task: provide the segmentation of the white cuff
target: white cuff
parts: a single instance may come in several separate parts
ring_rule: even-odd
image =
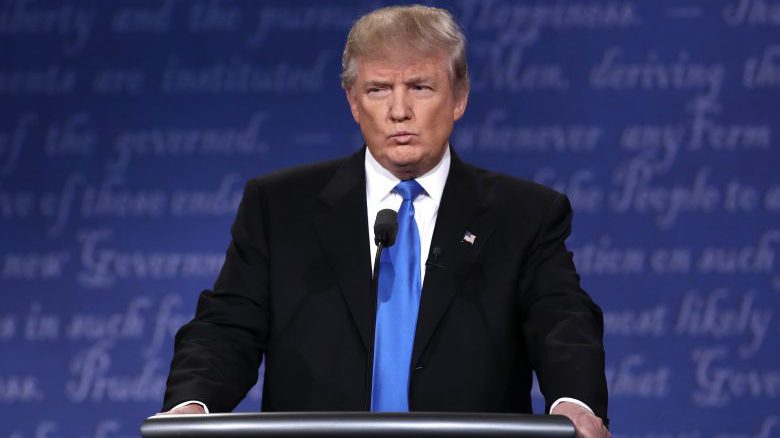
[[[196,404],[201,406],[204,410],[207,415],[209,412],[208,407],[202,402],[195,400],[189,400],[191,401],[186,401],[179,404],[173,407],[171,410],[173,410],[186,405],[192,404]]]
[[[563,402],[568,402],[576,404],[588,410],[591,414],[595,415],[592,409],[586,404],[579,400],[572,398],[567,397],[563,397],[556,400],[551,406],[549,414],[552,414],[553,409],[558,405]]]

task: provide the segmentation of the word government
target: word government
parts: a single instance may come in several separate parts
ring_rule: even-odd
[[[219,253],[149,252],[138,251],[122,252],[107,245],[112,234],[110,230],[100,229],[80,232],[82,270],[77,275],[77,280],[83,287],[99,289],[107,288],[122,280],[133,279],[159,279],[201,277],[214,277],[219,271],[224,261],[224,254]]]
[[[762,399],[767,403],[774,403],[770,399],[777,399],[780,395],[780,370],[767,370],[752,368],[748,365],[743,363],[735,363],[729,359],[731,355],[725,347],[695,349],[691,355],[694,363],[696,387],[693,392],[692,397],[696,405],[703,407],[723,407],[728,406],[732,403],[745,403],[744,399]]]

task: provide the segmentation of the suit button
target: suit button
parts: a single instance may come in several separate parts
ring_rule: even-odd
[[[413,369],[416,371],[420,371],[424,369],[424,366],[418,366]]]

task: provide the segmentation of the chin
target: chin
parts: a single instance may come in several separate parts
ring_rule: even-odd
[[[388,159],[392,162],[402,166],[411,165],[423,161],[424,157],[423,151],[419,147],[412,145],[397,145],[388,151]]]
[[[395,169],[407,171],[406,170],[412,171],[422,166],[422,163],[420,159],[390,159],[389,162]]]
[[[405,161],[391,160],[390,163],[392,167],[391,172],[400,179],[410,179],[418,177],[425,173],[424,164],[421,160],[413,160]]]

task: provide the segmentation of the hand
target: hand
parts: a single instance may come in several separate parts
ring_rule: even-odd
[[[205,410],[200,404],[191,403],[186,405],[175,408],[168,411],[157,414],[158,415],[185,415],[202,414],[206,414]]]
[[[577,438],[611,438],[611,434],[603,423],[602,419],[594,415],[586,409],[574,403],[564,402],[560,402],[551,413],[554,415],[562,415],[567,417],[574,423]]]

